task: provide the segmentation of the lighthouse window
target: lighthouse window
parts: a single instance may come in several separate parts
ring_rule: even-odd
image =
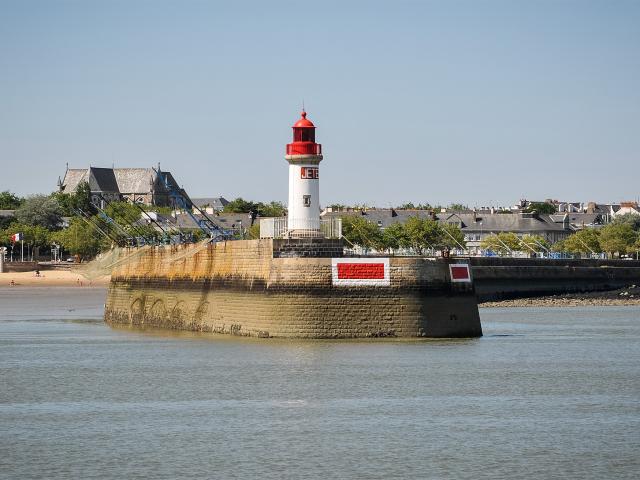
[[[311,205],[311,196],[309,195],[303,195],[303,203],[304,207],[310,207]]]

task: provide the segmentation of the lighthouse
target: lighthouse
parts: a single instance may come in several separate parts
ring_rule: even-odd
[[[306,111],[302,110],[300,119],[293,126],[293,143],[287,144],[285,158],[289,164],[289,186],[287,230],[290,237],[321,237],[319,209],[319,165],[323,158],[321,145],[315,142],[315,126],[307,117]]]

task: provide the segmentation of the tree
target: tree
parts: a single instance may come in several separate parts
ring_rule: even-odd
[[[468,206],[458,203],[452,203],[446,208],[449,210],[455,211],[459,211],[468,210]]]
[[[102,243],[101,234],[78,217],[76,217],[71,220],[70,226],[66,229],[56,232],[53,236],[53,240],[56,241],[73,254],[79,256],[81,261],[85,259],[94,257],[101,249]]]
[[[602,252],[602,248],[600,244],[600,234],[598,230],[592,229],[583,229],[568,237],[561,242],[556,243],[553,249],[557,251],[563,251],[573,253],[589,254]]]
[[[23,199],[20,198],[8,191],[0,192],[0,210],[14,210],[20,206],[23,202]]]
[[[248,239],[259,239],[260,237],[260,225],[257,221],[254,225],[250,226],[247,230],[247,234],[246,234]]]
[[[540,214],[552,214],[556,213],[556,207],[552,204],[544,202],[533,202],[526,208],[522,211],[530,213],[534,211]]]
[[[347,208],[347,205],[335,203],[328,206],[330,208],[334,211],[342,210]]]
[[[617,224],[629,224],[635,232],[640,232],[640,215],[635,214],[631,213],[626,214],[615,217],[612,223]]]
[[[625,254],[629,251],[633,251],[633,246],[637,238],[637,234],[629,223],[612,223],[600,229],[600,245],[602,246],[602,250],[611,254]]]
[[[397,209],[406,210],[412,210],[416,208],[413,202],[405,202],[397,207]]]
[[[428,203],[421,203],[417,205],[416,204],[416,209],[419,210],[440,210],[441,207],[439,206],[433,206],[427,202]]]
[[[264,217],[282,217],[286,215],[287,210],[285,206],[280,202],[274,201],[265,204],[261,202],[258,203],[258,215]]]
[[[125,229],[128,233],[132,234],[139,229],[137,224],[139,223],[142,217],[147,218],[136,205],[128,202],[122,202],[112,202],[104,208],[104,212],[112,219]]]
[[[458,225],[454,224],[442,224],[440,225],[442,233],[440,244],[440,248],[453,249],[466,249],[466,243],[463,232]]]
[[[405,229],[407,240],[411,248],[413,248],[418,255],[421,255],[425,249],[429,248],[436,249],[441,248],[441,243],[442,233],[441,228],[437,221],[430,219],[422,219],[416,216],[408,219],[405,224]]]
[[[15,214],[17,220],[21,223],[28,225],[39,225],[49,229],[55,229],[59,227],[61,220],[61,209],[59,204],[53,195],[48,196],[42,195],[35,195],[26,199],[22,205],[16,209]]]
[[[256,209],[256,204],[251,201],[247,201],[240,197],[239,197],[229,202],[222,210],[227,213],[248,213]]]
[[[377,225],[370,221],[359,216],[348,215],[343,217],[342,218],[342,233],[344,238],[353,245],[357,245],[366,249],[377,248],[382,244],[380,230]]]
[[[381,232],[381,248],[383,251],[388,250],[394,251],[400,248],[404,248],[409,246],[409,243],[403,223],[396,222],[391,224]]]
[[[266,217],[283,217],[286,213],[286,207],[280,202],[272,201],[268,203],[247,201],[239,197],[225,205],[223,211],[227,213],[250,213],[252,212],[259,216]]]
[[[513,251],[519,251],[526,247],[522,246],[520,241],[515,233],[511,232],[499,232],[501,233],[489,235],[481,243],[481,248],[504,254]]]
[[[550,245],[548,243],[545,238],[539,235],[524,235],[521,239],[522,251],[526,250],[530,252],[548,251],[550,249]]]
[[[58,202],[60,206],[62,215],[67,216],[74,216],[80,211],[87,213],[91,213],[95,211],[91,203],[91,193],[89,184],[85,181],[79,183],[74,193],[57,192],[52,195]]]
[[[636,259],[640,259],[640,235],[638,235],[638,237],[631,249],[632,250],[634,251],[636,255]]]

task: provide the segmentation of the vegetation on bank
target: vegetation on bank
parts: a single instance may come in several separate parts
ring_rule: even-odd
[[[21,232],[25,248],[25,258],[30,258],[35,249],[41,257],[50,255],[54,246],[62,247],[65,257],[72,255],[81,261],[95,257],[99,253],[118,245],[124,245],[133,238],[160,243],[168,240],[168,236],[181,235],[183,239],[196,242],[206,237],[200,229],[179,229],[165,225],[161,228],[145,217],[144,211],[152,211],[168,217],[173,210],[169,207],[158,207],[126,202],[111,202],[101,212],[91,204],[91,192],[88,184],[81,183],[74,194],[58,192],[47,195],[32,195],[23,199],[8,191],[0,192],[0,210],[14,210],[14,217],[0,217],[0,246],[13,247],[13,259],[20,258],[21,245],[13,245],[12,236]],[[279,202],[255,202],[237,198],[225,206],[225,213],[252,213],[258,216],[286,216],[286,208]],[[245,238],[259,238],[259,225],[257,221],[246,233]]]
[[[552,250],[583,254],[605,253],[612,257],[622,255],[637,256],[640,251],[640,216],[632,214],[625,214],[616,218],[610,223],[601,228],[595,229],[584,229],[553,245]]]
[[[431,219],[425,219],[417,217],[411,217],[404,223],[394,223],[381,230],[376,224],[362,217],[350,215],[342,217],[342,232],[344,237],[351,245],[360,247],[366,250],[372,250],[393,253],[400,249],[411,249],[418,254],[422,254],[428,251],[437,251],[457,249],[465,249],[466,245],[462,231],[455,225],[443,224]]]
[[[125,242],[132,237],[161,242],[168,235],[186,234],[174,228],[164,227],[164,231],[150,222],[141,222],[142,210],[152,210],[168,216],[172,209],[136,205],[126,202],[111,202],[104,210],[104,214],[91,205],[89,184],[81,184],[75,194],[55,193],[21,198],[7,191],[0,193],[0,210],[15,210],[14,217],[0,217],[0,246],[11,247],[13,234],[22,233],[26,253],[37,247],[42,255],[47,255],[53,245],[61,246],[65,252],[81,259],[91,258],[100,252]],[[343,215],[343,236],[348,243],[368,251],[372,250],[393,254],[401,250],[410,250],[418,254],[449,250],[464,250],[466,246],[464,235],[460,228],[453,224],[444,224],[428,218],[410,217],[404,224],[394,223],[383,229],[361,216]],[[498,253],[554,251],[586,255],[605,253],[611,257],[625,255],[638,257],[640,250],[640,215],[627,214],[616,218],[613,222],[602,227],[581,230],[562,241],[551,245],[542,237],[535,235],[518,236],[513,233],[502,233],[484,238],[481,247]],[[268,217],[286,216],[286,207],[280,202],[254,202],[238,197],[224,207],[224,213],[245,213]],[[259,223],[255,222],[246,232],[243,238],[259,238]],[[397,208],[421,208],[438,209],[429,205],[406,203]],[[189,231],[190,240],[196,241],[205,238],[201,231]],[[540,212],[547,204],[532,204],[530,208]],[[464,205],[451,204],[448,209],[465,209]],[[342,204],[333,208],[345,208]]]
[[[542,236],[536,235],[525,235],[519,238],[515,233],[509,232],[501,232],[501,233],[490,235],[483,239],[481,243],[481,248],[501,254],[508,254],[512,252],[523,252],[534,253],[543,251],[548,252],[550,249],[550,245]]]
[[[267,217],[281,217],[286,215],[286,207],[280,202],[273,201],[268,203],[248,201],[240,197],[238,197],[224,206],[223,212],[228,213],[242,213],[255,214],[256,216]]]

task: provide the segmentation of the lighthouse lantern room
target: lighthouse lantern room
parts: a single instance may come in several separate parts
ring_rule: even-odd
[[[323,158],[321,145],[315,142],[315,125],[306,118],[307,114],[303,109],[300,119],[293,126],[293,143],[287,144],[285,158],[289,164],[289,185],[287,231],[289,237],[321,237],[320,222],[319,183],[319,165]]]

